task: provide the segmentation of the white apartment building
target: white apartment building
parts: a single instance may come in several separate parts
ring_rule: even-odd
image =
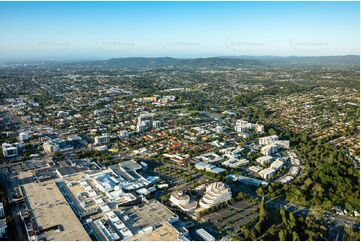
[[[287,140],[276,140],[278,141],[274,141],[273,144],[276,144],[285,149],[288,149],[290,146],[290,142]]]
[[[95,145],[104,145],[109,143],[110,141],[110,136],[107,134],[103,134],[100,136],[96,136],[95,139]]]
[[[241,133],[245,133],[251,130],[253,130],[257,132],[258,133],[264,133],[264,125],[251,123],[247,121],[241,120],[241,119],[236,121],[235,130],[236,132]]]
[[[220,203],[226,202],[232,198],[232,194],[230,188],[225,184],[221,182],[215,182],[208,185],[207,185],[205,194],[201,199],[199,203],[201,207],[206,209],[216,205]]]
[[[256,132],[259,133],[264,133],[265,132],[264,125],[258,124],[256,124],[255,129]]]
[[[289,173],[290,173],[291,176],[297,176],[298,175],[300,171],[300,167],[296,166],[292,166]]]
[[[273,142],[278,140],[280,138],[276,135],[271,135],[273,136],[268,136],[259,138],[259,145],[268,145],[273,143]]]
[[[153,115],[148,113],[144,114],[142,114],[138,116],[137,126],[136,127],[137,132],[144,132],[152,128],[152,123]]]
[[[261,153],[266,156],[271,156],[278,151],[278,145],[272,144],[268,144],[270,145],[267,145],[261,148]]]
[[[141,124],[137,124],[136,129],[137,132],[144,132],[148,130],[147,125],[146,124],[142,122]]]
[[[161,127],[161,121],[157,120],[155,121],[153,121],[152,125],[154,129],[160,129]]]
[[[271,156],[277,152],[278,150],[278,146],[276,145],[271,144],[273,145],[267,145],[261,148],[261,153],[266,156]]]
[[[285,162],[280,159],[275,160],[277,161],[271,162],[273,163],[269,166],[272,168],[276,170],[276,171],[283,167],[284,163]]]
[[[249,131],[249,128],[250,130],[252,124],[247,122],[248,121],[241,120],[237,120],[236,123],[235,127],[235,131],[241,133]]]
[[[263,156],[258,158],[257,157],[256,162],[262,165],[266,165],[271,163],[273,159],[271,156]]]
[[[227,167],[234,168],[238,168],[242,166],[248,165],[250,162],[249,160],[245,159],[240,159],[230,158],[230,159],[223,162],[222,165],[226,166]]]
[[[276,172],[277,171],[272,168],[267,168],[265,169],[264,169],[258,172],[258,173],[262,178],[267,180],[272,178],[272,176],[273,178]]]

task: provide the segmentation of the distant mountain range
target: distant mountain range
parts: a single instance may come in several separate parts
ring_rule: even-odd
[[[322,63],[333,63],[354,64],[359,64],[360,62],[360,57],[359,55],[355,55],[333,56],[289,56],[285,57],[275,56],[252,56],[244,55],[242,56],[222,56],[221,58],[245,59],[251,60],[268,61],[285,62],[289,62]]]
[[[209,67],[214,66],[226,66],[233,67],[245,64],[253,65],[288,64],[295,64],[328,65],[360,65],[360,55],[348,55],[346,56],[326,56],[304,57],[291,56],[287,57],[271,56],[223,56],[217,57],[188,59],[167,57],[152,57],[148,58],[144,57],[115,58],[103,61],[96,61],[91,63],[99,65],[126,67],[159,67],[164,66],[195,66],[193,67],[205,66]]]
[[[306,57],[290,56],[286,57],[274,56],[255,56],[243,55],[241,56],[223,56],[203,58],[184,58],[162,57],[138,57],[116,58],[105,60],[89,60],[85,61],[75,60],[47,60],[39,61],[41,60],[33,61],[28,60],[26,61],[4,61],[1,63],[14,64],[20,63],[29,64],[42,64],[44,63],[52,65],[64,64],[67,65],[84,65],[110,67],[132,67],[136,68],[143,67],[164,67],[168,66],[193,67],[238,67],[242,65],[258,65],[262,66],[279,65],[294,65],[303,64],[307,65],[346,66],[360,66],[360,55],[329,56],[310,56]]]
[[[102,63],[105,65],[111,65],[129,67],[139,67],[144,66],[142,67],[150,66],[148,67],[175,66],[190,66],[195,67],[206,66],[210,67],[211,66],[235,66],[241,64],[261,64],[261,62],[257,60],[240,59],[228,58],[212,57],[208,58],[199,58],[189,59],[166,57],[153,57],[149,58],[141,57],[130,57],[128,58],[115,58],[104,61],[97,62],[98,64]]]

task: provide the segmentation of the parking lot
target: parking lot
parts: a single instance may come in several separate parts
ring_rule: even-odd
[[[241,200],[229,205],[216,211],[206,215],[202,217],[202,219],[211,223],[219,229],[232,230],[232,231],[238,229],[238,227],[243,226],[249,223],[258,218],[258,205],[252,203],[245,200]]]

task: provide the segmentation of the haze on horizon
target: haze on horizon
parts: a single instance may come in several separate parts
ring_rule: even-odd
[[[150,57],[168,56],[182,58],[252,55],[301,56],[359,55],[360,36],[359,9],[359,2],[0,2],[0,60],[59,60],[100,59],[135,56]]]

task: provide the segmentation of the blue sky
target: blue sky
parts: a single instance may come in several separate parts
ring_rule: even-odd
[[[359,2],[0,2],[0,59],[101,59],[115,57],[143,56],[204,57],[226,55],[272,55],[287,56],[291,55],[306,56],[359,54],[360,30]]]

